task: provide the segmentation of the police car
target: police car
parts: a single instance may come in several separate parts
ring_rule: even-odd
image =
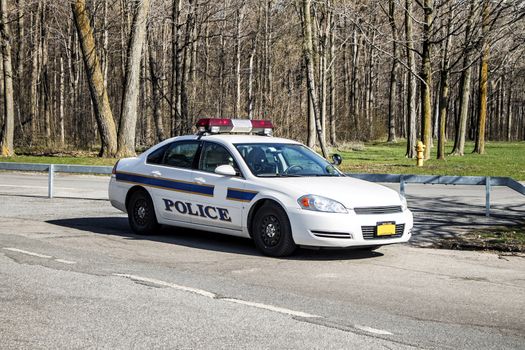
[[[334,155],[332,164],[301,143],[287,139],[272,137],[272,122],[264,120],[242,120],[207,118],[197,121],[198,134],[172,138],[159,143],[137,157],[120,159],[114,167],[109,186],[109,198],[113,206],[127,213],[132,230],[138,234],[151,234],[156,232],[161,224],[252,238],[257,248],[264,254],[271,256],[286,256],[292,254],[297,246],[326,247],[358,247],[374,249],[382,245],[405,242],[410,239],[413,222],[412,214],[407,208],[406,200],[395,191],[379,185],[346,176],[335,167],[342,161],[338,155]]]

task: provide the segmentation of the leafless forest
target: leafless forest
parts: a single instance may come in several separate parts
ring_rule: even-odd
[[[416,140],[422,140],[427,147],[427,158],[431,145],[438,148],[438,158],[446,157],[444,143],[454,144],[455,155],[474,151],[465,147],[465,140],[475,140],[475,152],[484,153],[485,140],[525,140],[525,0],[139,0],[0,0],[1,64],[0,100],[1,149],[3,155],[12,155],[16,147],[36,147],[54,150],[99,148],[101,156],[126,156],[167,137],[190,132],[196,119],[202,117],[270,118],[276,126],[276,134],[319,146],[324,153],[327,146],[354,140],[388,140],[407,139],[407,156],[412,157]]]

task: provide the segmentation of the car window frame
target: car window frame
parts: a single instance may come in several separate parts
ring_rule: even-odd
[[[204,152],[204,147],[208,144],[212,144],[220,146],[224,148],[237,165],[237,168],[240,173],[230,177],[233,177],[245,179],[245,177],[241,168],[239,165],[239,161],[225,145],[218,142],[203,140],[199,149],[199,158],[196,163],[195,171],[204,172],[202,173],[219,175],[221,174],[218,174],[213,171],[207,171],[199,168],[201,161],[201,157],[203,156]]]

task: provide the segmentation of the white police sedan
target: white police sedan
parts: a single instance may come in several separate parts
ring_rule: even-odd
[[[251,237],[261,252],[271,256],[286,256],[292,254],[297,246],[330,247],[358,247],[374,249],[382,245],[405,242],[410,239],[413,222],[412,213],[407,209],[406,200],[395,191],[383,186],[345,176],[336,167],[307,147],[292,140],[271,137],[272,122],[261,120],[208,119],[200,119],[197,125],[199,132],[195,135],[176,137],[164,141],[135,158],[120,159],[114,167],[109,187],[109,198],[113,206],[127,213],[132,230],[138,234],[151,234],[157,231],[160,224],[210,231],[244,237]],[[340,164],[340,157],[334,155],[334,165]]]

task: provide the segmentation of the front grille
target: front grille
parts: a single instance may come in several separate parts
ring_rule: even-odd
[[[402,211],[402,207],[400,206],[384,206],[380,207],[360,207],[354,208],[354,211],[359,215],[367,215],[380,214],[384,214],[401,213]]]
[[[361,226],[363,237],[366,240],[379,239],[398,238],[402,236],[404,231],[405,225],[406,224],[397,224],[396,227],[396,234],[394,235],[382,236],[377,236],[377,226]]]
[[[315,236],[324,238],[328,238],[347,239],[352,239],[352,235],[350,233],[338,232],[315,231],[311,231]]]

